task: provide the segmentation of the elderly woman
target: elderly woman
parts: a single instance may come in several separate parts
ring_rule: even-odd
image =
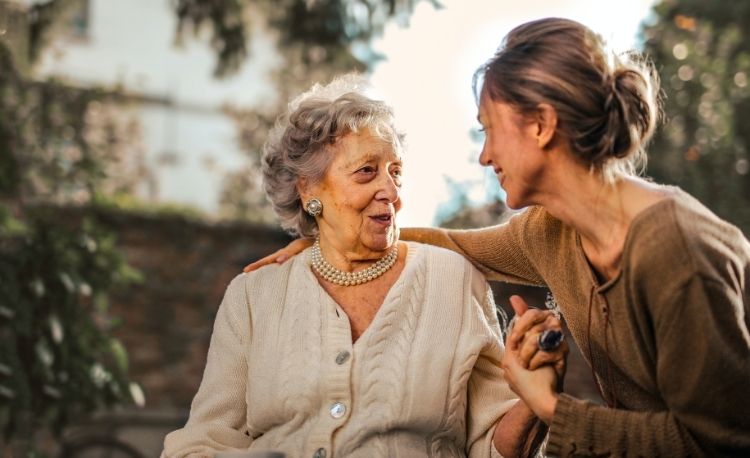
[[[458,254],[423,244],[399,242],[396,216],[401,208],[401,138],[394,128],[391,110],[381,102],[363,96],[358,79],[347,77],[313,89],[292,102],[266,144],[263,161],[265,188],[285,229],[315,242],[302,255],[283,265],[270,265],[232,280],[217,315],[204,376],[185,427],[166,436],[163,457],[208,456],[219,450],[279,450],[291,457],[374,456],[484,457],[529,454],[546,431],[523,402],[518,402],[504,380],[500,364],[504,350],[494,302],[483,276]]]

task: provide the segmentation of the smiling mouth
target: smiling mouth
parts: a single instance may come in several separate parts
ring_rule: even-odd
[[[371,216],[370,218],[374,221],[379,224],[385,225],[389,225],[392,223],[393,219],[393,215],[388,213],[389,214],[383,214]]]

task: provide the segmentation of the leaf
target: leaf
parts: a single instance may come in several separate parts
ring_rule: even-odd
[[[124,373],[126,373],[128,369],[129,364],[127,352],[123,345],[119,340],[115,338],[110,338],[110,350],[114,359],[117,368]]]

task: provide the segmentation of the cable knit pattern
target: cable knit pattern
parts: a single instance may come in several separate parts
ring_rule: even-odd
[[[409,242],[406,265],[366,332],[352,345],[348,316],[319,285],[310,269],[309,250],[281,266],[273,265],[233,279],[218,312],[205,372],[185,427],[166,436],[163,457],[212,457],[217,450],[281,450],[291,457],[311,457],[322,448],[328,457],[494,457],[492,438],[497,420],[517,402],[503,378],[500,362],[503,350],[493,302],[487,303],[488,287],[481,274],[461,257],[446,250]]]
[[[383,315],[382,324],[376,335],[364,334],[368,341],[364,357],[365,372],[372,375],[364,386],[360,404],[355,399],[355,407],[363,412],[369,412],[370,422],[380,426],[380,430],[361,429],[350,442],[350,448],[342,448],[343,455],[348,456],[362,448],[369,439],[368,434],[382,435],[389,429],[396,427],[393,421],[399,418],[406,393],[404,392],[406,373],[408,366],[409,349],[412,343],[420,309],[418,305],[423,301],[424,272],[418,268],[411,272],[415,265],[411,262],[414,252],[410,252],[411,256],[407,260],[407,270],[394,285],[388,295],[393,300],[387,300],[388,308],[379,310]],[[381,440],[374,442],[380,455],[389,456],[390,445]],[[387,399],[381,396],[384,389],[391,394]],[[404,282],[406,278],[410,279],[409,285]]]

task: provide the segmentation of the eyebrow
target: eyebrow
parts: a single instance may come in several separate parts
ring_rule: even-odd
[[[360,165],[361,164],[380,159],[379,158],[379,155],[375,153],[368,153],[361,157],[347,161],[345,165],[346,168],[352,168]],[[396,156],[396,160],[391,163],[396,165],[403,166],[403,161],[401,156]]]

